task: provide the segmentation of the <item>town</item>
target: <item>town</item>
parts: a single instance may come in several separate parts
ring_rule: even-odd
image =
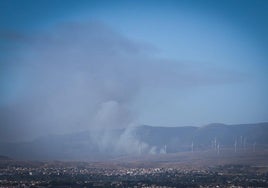
[[[59,162],[61,161],[48,162],[10,161],[1,161],[0,176],[0,187],[32,187],[30,188],[39,187],[268,187],[268,172],[267,167],[239,165],[227,165],[210,167],[194,168],[190,168],[185,166],[172,168],[170,167],[157,167],[161,165],[156,163],[149,167],[136,167],[136,163],[120,164],[109,162],[102,163],[98,162]]]

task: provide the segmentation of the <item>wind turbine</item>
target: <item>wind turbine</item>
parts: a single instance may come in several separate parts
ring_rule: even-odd
[[[215,136],[214,143],[214,149],[217,150],[217,140]]]
[[[234,148],[235,146],[235,152],[237,152],[237,140],[235,138]]]
[[[142,152],[142,142],[140,142],[139,145],[139,153],[141,156]]]

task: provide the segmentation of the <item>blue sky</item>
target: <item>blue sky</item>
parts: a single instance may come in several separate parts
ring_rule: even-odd
[[[267,1],[262,0],[254,1],[138,1],[84,1],[58,0],[54,1],[12,0],[0,0],[0,30],[1,90],[0,108],[2,112],[1,133],[12,136],[15,129],[24,130],[26,136],[31,133],[38,135],[52,132],[63,133],[99,127],[124,127],[130,124],[147,124],[159,126],[203,125],[214,122],[229,123],[247,123],[268,121],[268,64],[268,24]]]

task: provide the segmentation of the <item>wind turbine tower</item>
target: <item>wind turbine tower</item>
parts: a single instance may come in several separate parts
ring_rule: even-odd
[[[140,141],[139,146],[139,153],[141,156],[142,152],[142,143]]]
[[[237,140],[235,138],[234,148],[235,146],[235,152],[237,152]]]
[[[215,136],[214,143],[214,149],[217,150],[217,140]]]

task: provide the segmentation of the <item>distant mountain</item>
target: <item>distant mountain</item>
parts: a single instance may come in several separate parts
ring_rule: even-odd
[[[64,135],[53,135],[37,139],[30,142],[14,143],[0,143],[0,154],[10,156],[16,159],[38,159],[53,160],[57,159],[62,160],[101,160],[126,155],[158,154],[161,153],[173,153],[183,151],[200,150],[215,150],[219,147],[222,149],[236,149],[237,151],[254,150],[268,148],[268,123],[229,125],[215,123],[200,127],[155,127],[145,125],[126,129],[98,132],[91,132],[89,131]]]
[[[234,147],[235,141],[238,149],[255,145],[259,147],[263,147],[268,144],[268,123],[259,123],[257,124],[244,124],[236,125],[214,124],[210,124],[205,126],[199,127],[157,127],[143,126],[138,128],[140,138],[151,145],[155,145],[159,146],[163,145],[167,145],[167,152],[174,152],[181,151],[190,150],[192,143],[195,148],[200,150],[205,149],[209,149],[215,147],[215,142],[221,146],[219,147]]]

